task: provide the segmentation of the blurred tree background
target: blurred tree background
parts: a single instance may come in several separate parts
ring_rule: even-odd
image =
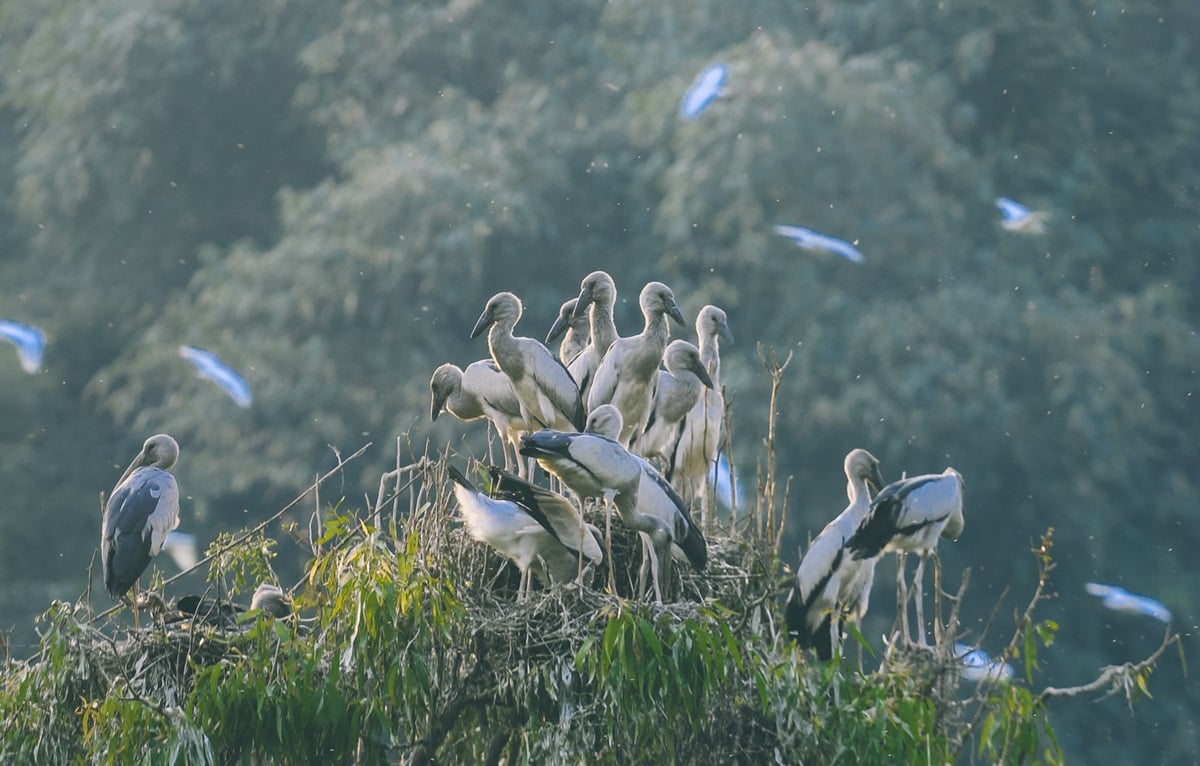
[[[283,2],[243,5],[220,0],[0,1],[0,315],[44,327],[50,339],[43,373],[30,377],[0,348],[0,578],[0,621],[18,655],[34,642],[34,617],[54,598],[76,599],[97,541],[98,501],[148,434],[167,430],[182,443],[183,526],[204,540],[267,515],[334,462],[334,451],[376,445],[337,492],[357,503],[403,450],[454,445],[482,454],[482,426],[428,420],[428,376],[444,360],[466,365],[488,352],[466,336],[490,294],[511,288],[526,304],[519,333],[540,338],[586,272],[603,267],[617,279],[621,332],[640,326],[635,295],[650,278],[670,283],[690,320],[709,301],[727,309],[738,344],[724,349],[723,378],[733,402],[735,462],[750,483],[766,429],[769,379],[756,358],[756,342],[796,356],[785,377],[779,417],[779,471],[791,476],[786,559],[844,505],[843,454],[860,445],[880,456],[887,479],[955,466],[967,477],[967,533],[942,553],[949,583],[972,568],[968,628],[1003,632],[1035,575],[1025,552],[1047,527],[1055,527],[1058,642],[1041,657],[1048,683],[1076,684],[1098,666],[1143,657],[1161,638],[1156,624],[1103,611],[1082,591],[1085,580],[1111,581],[1164,600],[1188,636],[1200,606],[1189,556],[1200,545],[1200,335],[1200,7],[1192,0],[1156,0],[1129,8],[1104,0],[822,1],[662,5],[631,2]],[[1188,762],[1200,757],[1200,696],[1169,660],[1134,715],[1118,700],[1064,707],[1055,723],[1071,762]],[[183,342],[208,347],[247,376],[255,405],[241,411],[175,354]],[[800,251],[771,231],[775,223],[798,223],[858,243],[864,265]],[[731,69],[726,93],[695,121],[677,118],[679,97],[702,67],[719,59]],[[1004,232],[991,201],[1001,194],[1050,212],[1046,235]],[[863,630],[876,641],[892,617],[882,606]]]

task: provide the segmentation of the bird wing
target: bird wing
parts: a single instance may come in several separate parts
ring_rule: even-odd
[[[577,386],[566,365],[546,347],[536,341],[531,342],[536,345],[536,354],[540,358],[531,371],[539,391],[543,393],[555,412],[568,420],[577,431],[582,431],[586,421],[586,412]]]
[[[673,543],[681,549],[696,570],[703,571],[707,562],[707,544],[702,534],[690,516],[687,504],[665,477],[647,461],[641,460],[644,480],[649,480],[668,497],[674,508],[674,518],[671,523]]]
[[[114,597],[118,597],[130,588],[142,574],[152,557],[160,551],[168,533],[178,525],[178,490],[173,476],[168,472],[155,468],[144,468],[136,471],[114,491],[107,504],[103,521],[102,560],[106,587]]]
[[[728,78],[728,67],[722,63],[715,63],[701,71],[694,82],[686,91],[681,102],[679,114],[682,119],[689,120],[699,116],[720,94]]]
[[[934,519],[916,519],[907,506],[906,500],[914,492],[941,477],[925,476],[894,482],[883,489],[873,500],[868,514],[846,544],[856,559],[866,559],[879,555],[892,540],[901,536],[910,536],[921,528],[938,521]]]
[[[513,501],[526,512],[558,542],[574,553],[580,553],[579,531],[582,524],[581,516],[573,504],[561,495],[530,483],[495,466],[485,466],[492,480],[492,496]],[[585,533],[582,551],[585,557],[595,563],[603,558],[598,545]]]

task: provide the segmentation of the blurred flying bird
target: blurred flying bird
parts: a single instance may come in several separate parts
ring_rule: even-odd
[[[16,348],[22,369],[29,374],[34,374],[41,368],[46,342],[44,332],[39,328],[6,319],[0,319],[0,338],[11,342]]]
[[[680,118],[684,120],[690,120],[699,116],[715,100],[721,95],[728,78],[728,67],[724,64],[719,62],[710,65],[700,72],[693,83],[686,91],[681,102],[679,113]]]
[[[1085,586],[1088,593],[1102,599],[1102,604],[1109,609],[1130,614],[1147,616],[1165,623],[1170,624],[1172,617],[1171,612],[1160,602],[1152,598],[1132,593],[1119,586],[1089,582]]]
[[[854,245],[849,242],[826,235],[805,227],[793,225],[777,225],[773,228],[778,235],[791,239],[801,248],[810,251],[825,251],[839,255],[856,264],[861,264],[864,259],[863,255]]]
[[[245,379],[235,370],[220,360],[216,354],[192,345],[184,345],[179,348],[179,355],[193,364],[197,371],[198,377],[215,382],[240,408],[250,408],[252,401],[251,391]]]
[[[170,556],[178,568],[182,571],[188,571],[197,564],[199,559],[197,540],[193,534],[172,530],[167,534],[162,547]]]
[[[139,453],[121,477],[107,502],[102,523],[101,558],[106,589],[114,600],[125,600],[125,593],[134,586],[152,558],[160,552],[169,532],[179,525],[179,495],[176,480],[169,470],[177,461],[180,452],[177,442],[167,434],[157,434],[147,439]]]
[[[1008,231],[1030,234],[1045,234],[1045,224],[1048,214],[1043,211],[1032,211],[1026,206],[1016,201],[1006,197],[999,197],[994,200],[1002,215],[1001,227]]]
[[[984,650],[957,641],[954,648],[955,657],[960,663],[960,674],[964,680],[976,682],[985,681],[1009,681],[1014,675],[1014,670],[1012,666],[998,658],[993,659]]]
[[[721,453],[713,463],[713,467],[708,479],[708,485],[713,487],[715,498],[718,506],[730,510],[744,506],[744,487],[734,473],[731,465],[726,454]]]

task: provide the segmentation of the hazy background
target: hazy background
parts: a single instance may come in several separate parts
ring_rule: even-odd
[[[948,585],[972,567],[968,626],[990,651],[1000,650],[1036,575],[1029,547],[1054,526],[1054,598],[1040,613],[1061,622],[1056,646],[1042,653],[1037,685],[1083,683],[1102,665],[1142,658],[1161,640],[1160,623],[1104,611],[1082,588],[1088,579],[1117,583],[1166,602],[1195,662],[1200,426],[1200,6],[1193,0],[1122,4],[1099,0],[859,1],[655,4],[637,2],[304,2],[0,0],[0,316],[42,326],[50,338],[42,372],[24,375],[11,348],[0,344],[0,623],[18,656],[35,646],[35,617],[54,598],[79,598],[98,537],[99,503],[148,434],[167,430],[181,442],[182,525],[202,540],[266,517],[345,454],[372,440],[374,447],[321,496],[359,506],[396,459],[396,442],[482,451],[482,425],[428,420],[428,376],[444,360],[464,365],[488,353],[466,336],[490,294],[509,288],[526,302],[519,333],[541,338],[586,272],[603,267],[617,279],[619,331],[638,331],[637,290],[652,278],[672,285],[689,320],[709,301],[727,309],[737,344],[723,348],[723,378],[733,405],[735,461],[745,482],[762,456],[769,379],[756,358],[756,343],[793,353],[779,407],[779,471],[793,477],[784,556],[794,564],[799,545],[845,505],[842,456],[859,445],[880,456],[887,479],[955,466],[967,477],[966,534],[941,550]],[[1057,702],[1051,710],[1070,761],[1182,763],[1200,759],[1200,697],[1169,654],[1132,715],[1122,700]],[[256,402],[243,411],[176,355],[183,342],[211,349],[246,375]],[[771,231],[774,223],[799,223],[859,244],[865,264],[801,251]],[[698,71],[717,60],[731,69],[726,94],[693,122],[677,118],[679,99]],[[1050,212],[1046,235],[1017,235],[999,228],[998,194]],[[866,635],[875,642],[891,620],[892,564],[883,563]],[[298,548],[282,544],[282,570],[299,573]]]

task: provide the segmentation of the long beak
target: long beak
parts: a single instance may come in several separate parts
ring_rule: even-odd
[[[117,487],[124,482],[135,470],[148,464],[148,459],[144,448],[135,458],[121,476],[116,485]]]
[[[868,485],[868,489],[872,498],[876,496],[881,490],[885,484],[878,466],[874,466],[870,476],[866,477],[866,481]]]
[[[686,324],[682,313],[678,306],[677,302],[672,299],[667,308],[669,316],[682,326]]]
[[[577,298],[575,307],[571,318],[577,318],[583,316],[587,311],[592,301],[593,290],[589,286],[583,288]]]
[[[707,370],[698,358],[690,360],[689,367],[697,376],[707,389],[713,389],[713,382]]]
[[[446,398],[435,393],[432,397],[431,406],[431,420],[436,421],[442,410],[445,404]]]
[[[718,335],[723,339],[730,343],[735,342],[731,331],[728,326],[727,322],[721,322],[718,327]]]
[[[545,340],[545,344],[550,344],[565,332],[574,313],[570,316],[566,316],[560,313],[553,324],[548,333]]]
[[[485,309],[483,313],[482,313],[470,334],[470,338],[474,339],[478,336],[488,327],[492,324],[491,309]]]

